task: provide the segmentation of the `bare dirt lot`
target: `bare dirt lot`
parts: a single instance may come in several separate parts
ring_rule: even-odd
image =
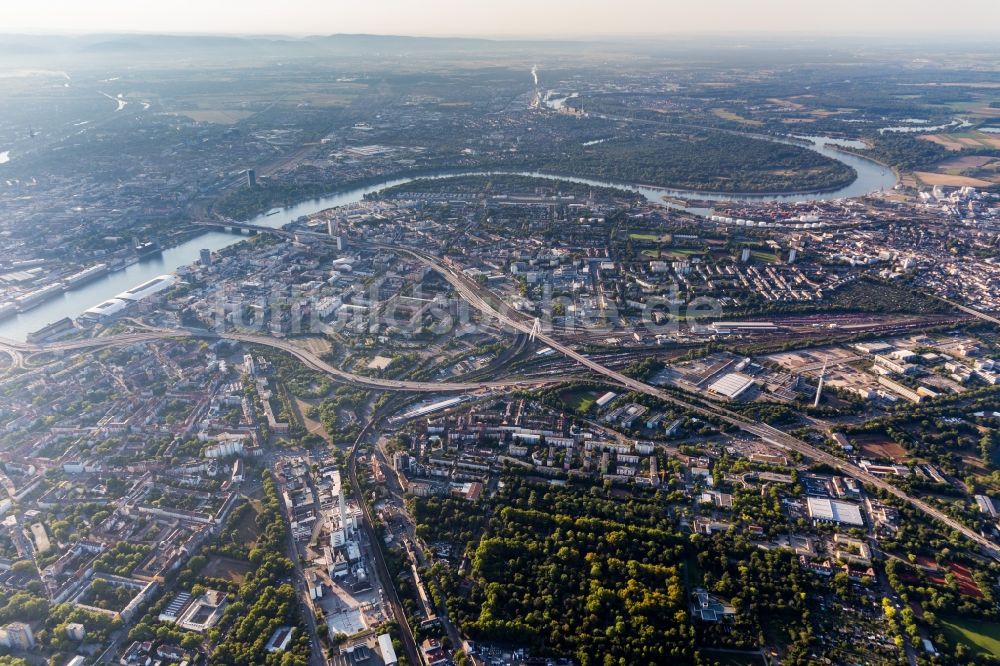
[[[885,439],[870,441],[858,441],[862,454],[866,457],[876,459],[890,460],[896,463],[901,463],[908,457],[905,449],[898,443]]]
[[[212,555],[201,573],[205,577],[222,579],[239,584],[242,583],[246,576],[253,568],[252,563],[222,556]]]

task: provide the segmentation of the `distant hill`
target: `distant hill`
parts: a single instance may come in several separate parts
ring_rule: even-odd
[[[182,54],[188,58],[200,55],[272,55],[276,57],[305,57],[335,54],[361,57],[373,53],[384,55],[425,54],[466,52],[479,54],[492,52],[527,51],[546,51],[574,44],[574,42],[561,42],[472,38],[423,37],[361,34],[340,34],[293,37],[266,35],[233,36],[217,35],[99,34],[76,36],[30,35],[0,35],[0,55],[30,55],[35,54],[96,56],[115,55],[134,55],[138,57],[155,57],[166,54]]]
[[[362,48],[396,49],[403,50],[430,50],[480,48],[501,48],[512,45],[538,45],[538,42],[512,41],[503,41],[480,38],[422,37],[393,35],[350,34],[341,33],[332,35],[307,37],[306,40],[326,47],[357,49]]]

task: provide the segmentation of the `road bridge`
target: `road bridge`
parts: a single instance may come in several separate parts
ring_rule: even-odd
[[[853,464],[764,423],[752,420],[711,402],[697,403],[679,397],[596,362],[539,330],[533,318],[518,312],[467,276],[456,266],[417,250],[386,244],[368,245],[411,255],[443,276],[468,303],[485,315],[548,346],[586,368],[629,390],[648,395],[710,418],[719,419],[778,447],[797,452],[803,456],[828,465],[844,474],[896,497],[952,530],[961,534],[983,548],[993,558],[1000,560],[1000,545],[946,513]],[[348,383],[381,390],[443,392],[537,387],[567,381],[566,376],[543,379],[460,383],[442,383],[387,380],[356,375],[333,367],[311,352],[298,347],[286,340],[248,334],[203,332],[195,337],[229,339],[281,349],[297,357],[307,365]],[[0,347],[22,352],[70,350],[112,344],[131,344],[164,337],[183,337],[184,331],[159,330],[133,334],[32,346],[26,344],[0,341]],[[970,308],[946,301],[963,311],[991,323],[1000,324],[1000,320]],[[257,226],[258,230],[286,235],[290,232]],[[196,334],[186,330],[188,337]]]
[[[262,225],[258,225],[247,222],[240,222],[233,220],[198,220],[193,223],[199,226],[217,228],[229,231],[248,231],[254,233],[268,233],[290,239],[294,239],[297,234],[293,232],[280,228],[275,228]],[[311,234],[314,232],[303,232]]]
[[[994,559],[1000,560],[1000,545],[980,533],[921,499],[914,497],[883,479],[867,472],[858,466],[762,422],[754,421],[714,403],[692,402],[633,378],[590,359],[538,329],[533,320],[515,311],[460,271],[422,252],[406,248],[383,246],[415,257],[443,276],[464,299],[487,316],[495,318],[516,331],[533,336],[535,340],[550,347],[590,370],[606,377],[615,383],[636,392],[648,395],[707,417],[721,420],[780,448],[794,451],[805,457],[827,465],[863,483],[886,492],[907,503],[946,527],[959,533],[978,545]]]
[[[127,346],[146,343],[162,339],[179,339],[230,340],[270,347],[289,353],[311,368],[324,373],[343,383],[375,390],[414,392],[471,392],[489,390],[531,389],[569,381],[574,378],[566,376],[539,378],[514,378],[506,380],[439,382],[398,380],[364,376],[342,370],[328,363],[312,352],[297,345],[290,340],[261,335],[239,333],[200,331],[192,329],[156,329],[140,333],[126,334],[38,344],[0,340],[0,350],[16,353],[65,352],[114,346]]]

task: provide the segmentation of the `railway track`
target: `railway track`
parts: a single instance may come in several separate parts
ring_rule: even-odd
[[[376,390],[415,392],[470,392],[486,390],[533,388],[566,381],[570,378],[561,377],[533,378],[515,378],[507,380],[489,380],[446,382],[395,380],[364,376],[342,370],[328,363],[312,352],[296,345],[290,341],[261,335],[205,332],[182,329],[159,329],[137,334],[128,334],[37,345],[0,340],[0,349],[21,353],[64,352],[115,346],[127,346],[146,343],[163,339],[225,339],[275,348],[294,356],[310,368],[324,373],[343,383]]]
[[[856,465],[817,448],[774,427],[750,419],[710,402],[702,402],[704,398],[694,393],[691,399],[684,399],[623,374],[581,354],[568,346],[537,330],[533,321],[530,325],[523,314],[518,313],[467,277],[460,271],[439,262],[424,253],[404,248],[384,246],[415,257],[445,277],[462,297],[488,317],[492,317],[544,344],[590,370],[629,390],[648,395],[710,418],[721,420],[778,447],[796,452],[805,457],[830,466],[844,474],[872,487],[879,489],[909,504],[927,516],[975,543],[994,559],[1000,560],[1000,545],[987,537],[926,502],[867,472]],[[1000,322],[988,316],[989,321]]]

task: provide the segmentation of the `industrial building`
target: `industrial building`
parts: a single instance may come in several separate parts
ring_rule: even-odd
[[[847,502],[817,497],[808,497],[807,502],[809,515],[816,522],[830,522],[854,526],[863,526],[864,524],[859,505]]]
[[[737,400],[747,392],[754,384],[753,378],[742,373],[734,372],[725,375],[713,383],[709,387],[709,391],[716,394],[731,400]]]
[[[177,278],[166,273],[118,294],[87,310],[82,314],[80,319],[97,322],[105,322],[120,314],[132,305],[163,291],[174,285]]]

